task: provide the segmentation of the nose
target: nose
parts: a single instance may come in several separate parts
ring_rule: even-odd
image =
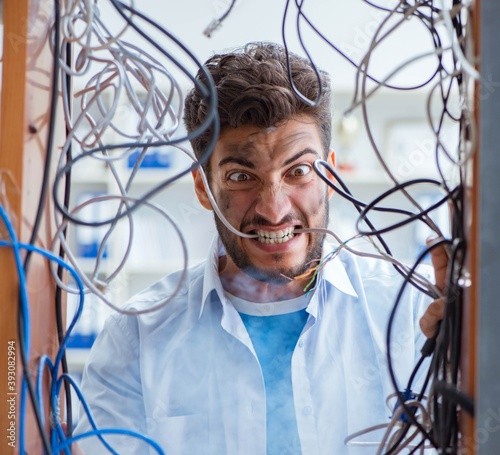
[[[255,207],[256,213],[267,219],[271,224],[278,224],[283,220],[286,215],[290,213],[291,205],[290,197],[280,184],[270,184],[261,188],[258,197]]]

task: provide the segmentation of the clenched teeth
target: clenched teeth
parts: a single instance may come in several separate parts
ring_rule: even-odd
[[[269,231],[257,230],[256,232],[258,236],[256,239],[262,243],[271,244],[277,244],[284,243],[290,240],[294,237],[294,228],[290,227],[282,230],[276,231]]]

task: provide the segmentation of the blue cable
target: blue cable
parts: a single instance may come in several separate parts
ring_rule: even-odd
[[[57,388],[58,394],[62,386],[64,380],[68,381],[75,391],[83,407],[88,419],[90,424],[95,431],[99,431],[98,427],[94,420],[87,402],[84,397],[82,392],[80,388],[73,378],[69,375],[64,372],[58,380]],[[119,455],[112,448],[107,441],[103,438],[101,434],[97,434],[98,437],[103,444],[111,453],[115,455]],[[61,440],[66,441],[66,436],[62,430],[60,423],[61,422],[57,422],[56,429],[58,433]]]
[[[155,441],[150,438],[132,430],[118,429],[108,428],[110,429],[105,429],[93,430],[67,439],[61,444],[55,447],[54,446],[54,451],[59,451],[64,449],[71,445],[72,443],[85,438],[92,436],[98,436],[103,434],[107,434],[124,435],[135,437],[140,439],[151,445],[156,451],[160,455],[166,455],[162,449]],[[113,451],[113,454],[118,455],[117,453]]]
[[[70,446],[70,444],[80,439],[93,436],[97,436],[110,452],[114,455],[119,455],[102,436],[104,434],[121,434],[140,439],[151,445],[158,453],[160,455],[165,455],[163,449],[153,440],[137,432],[124,429],[116,429],[112,428],[108,429],[99,429],[94,420],[91,412],[80,388],[73,378],[67,374],[62,374],[58,380],[58,385],[57,389],[59,394],[65,379],[69,382],[75,391],[80,401],[89,420],[89,422],[93,430],[68,439],[66,437],[58,421],[56,430],[63,442],[59,445],[53,448],[56,454],[58,450],[62,450]]]
[[[20,310],[24,316],[23,319],[24,343],[25,351],[25,358],[29,359],[30,347],[30,330],[29,311],[26,276],[23,265],[18,242],[13,226],[2,205],[0,207],[0,215],[7,230],[11,242],[6,242],[2,241],[1,244],[12,247],[19,279],[19,286],[20,302],[21,306]],[[20,440],[19,447],[21,455],[25,454],[24,441],[24,435],[25,409],[27,382],[23,371],[20,398],[20,419],[19,430]]]
[[[13,249],[19,281],[21,310],[24,315],[23,320],[25,355],[28,360],[30,356],[30,334],[29,303],[26,276],[24,272],[20,249],[38,253],[66,269],[73,277],[78,287],[80,298],[76,311],[62,341],[53,364],[48,356],[43,355],[38,366],[37,387],[37,400],[43,412],[42,382],[44,369],[48,368],[51,378],[51,404],[54,420],[51,424],[51,442],[53,454],[63,451],[68,455],[71,453],[70,446],[75,441],[96,435],[111,453],[118,455],[101,435],[106,434],[118,434],[125,435],[140,439],[153,447],[159,455],[165,455],[160,446],[154,440],[132,430],[111,428],[107,429],[98,429],[87,403],[80,389],[72,377],[65,373],[58,378],[57,375],[69,337],[83,310],[84,294],[83,282],[78,274],[72,267],[59,257],[34,245],[18,242],[14,229],[3,207],[0,204],[0,216],[6,227],[11,241],[0,240],[0,247],[8,247]],[[62,385],[65,380],[71,384],[83,406],[93,430],[71,438],[66,438],[61,426],[58,412],[59,397]],[[21,455],[26,454],[24,439],[25,435],[26,401],[26,393],[27,383],[23,372],[21,392],[19,432],[19,447]],[[44,415],[42,411],[42,422],[44,423]]]
[[[44,408],[43,403],[43,393],[42,395],[43,387],[43,374],[46,366],[49,371],[52,379],[53,373],[53,365],[51,359],[47,355],[43,354],[39,361],[36,384],[37,400],[39,404],[41,412],[41,417],[43,426],[45,426],[45,414],[43,411]]]
[[[80,294],[80,300],[74,315],[59,349],[53,366],[50,361],[49,369],[52,377],[51,386],[52,408],[53,412],[58,412],[57,400],[54,404],[54,378],[57,374],[68,339],[83,310],[83,302],[84,296],[83,283],[77,272],[68,264],[59,257],[50,252],[37,247],[31,244],[26,244],[17,241],[12,225],[8,219],[2,206],[0,207],[0,215],[8,229],[12,242],[0,241],[0,246],[13,248],[16,259],[16,264],[22,265],[17,267],[20,283],[21,299],[24,315],[24,331],[26,338],[25,344],[26,348],[26,358],[30,358],[29,353],[30,337],[29,311],[28,296],[26,290],[26,278],[20,254],[20,249],[38,253],[55,262],[69,271],[75,280],[78,286]],[[24,454],[24,439],[25,411],[26,383],[23,375],[23,380],[21,392],[20,433],[20,454]],[[38,402],[43,412],[43,401],[41,397],[41,377],[43,372],[43,368],[47,362],[46,356],[43,356],[39,367],[38,388]],[[41,418],[44,423],[44,413],[41,411]]]

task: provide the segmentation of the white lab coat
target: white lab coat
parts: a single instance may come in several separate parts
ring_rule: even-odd
[[[259,363],[248,334],[238,313],[224,295],[217,269],[221,245],[215,241],[208,261],[189,270],[187,279],[178,295],[167,305],[156,312],[139,316],[114,315],[108,319],[91,352],[82,381],[83,390],[99,428],[127,428],[147,435],[158,443],[167,455],[266,455],[266,409],[264,383]],[[388,374],[385,344],[387,322],[402,280],[392,265],[381,261],[357,257],[343,250],[339,256],[324,267],[308,307],[309,318],[296,346],[292,359],[292,383],[298,430],[303,455],[375,454],[377,448],[347,447],[343,441],[347,435],[376,424],[388,423],[391,412],[385,405],[385,398],[394,391]],[[392,333],[392,357],[400,388],[404,388],[416,362],[420,356],[419,350],[424,340],[418,326],[419,319],[429,301],[428,297],[408,285],[403,298],[399,305]],[[166,277],[132,299],[127,307],[139,309],[153,305],[171,294],[179,279],[179,272]],[[157,453],[138,440],[124,436],[106,436],[119,455]],[[81,440],[80,444],[87,454],[108,453],[96,437]],[[83,433],[91,428],[82,412],[76,433]],[[364,436],[365,441],[380,441],[380,432]],[[424,373],[428,366],[424,363],[420,371]]]

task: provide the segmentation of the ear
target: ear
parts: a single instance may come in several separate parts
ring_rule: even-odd
[[[208,210],[212,210],[212,206],[209,199],[201,174],[202,171],[199,169],[195,169],[197,170],[192,171],[192,174],[194,182],[194,187],[196,195],[200,203],[204,208]]]
[[[336,160],[335,153],[331,148],[328,152],[327,160],[326,160],[329,165],[334,169],[335,169],[335,164]],[[334,193],[334,189],[330,186],[328,186],[328,197],[331,198]],[[333,182],[335,182],[335,179],[333,175],[329,172],[327,172],[328,179],[332,181]]]

